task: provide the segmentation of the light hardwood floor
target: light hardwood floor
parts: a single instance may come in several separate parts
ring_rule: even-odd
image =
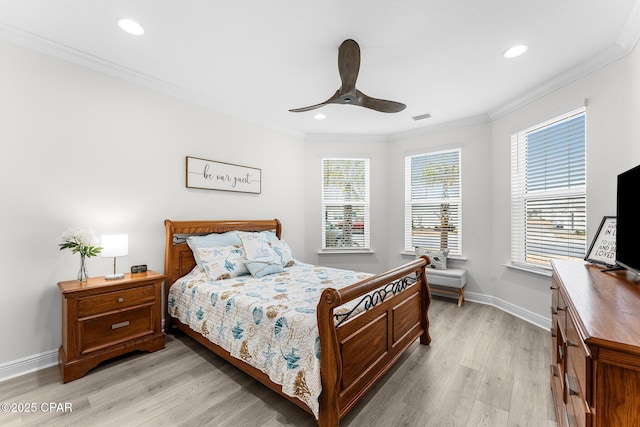
[[[549,382],[550,333],[493,307],[470,302],[458,308],[453,300],[434,298],[430,311],[432,344],[424,347],[415,342],[396,364],[342,422],[340,426],[474,426],[556,426]],[[169,335],[165,349],[154,353],[137,353],[106,362],[81,379],[65,384],[61,383],[57,367],[52,367],[0,383],[0,402],[35,403],[38,411],[24,414],[0,412],[0,425],[61,426],[268,426],[315,426],[313,417],[236,369],[183,335]],[[71,403],[73,412],[43,412],[42,403]]]

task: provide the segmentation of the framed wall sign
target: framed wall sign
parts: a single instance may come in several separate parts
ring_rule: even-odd
[[[590,246],[587,254],[585,260],[593,263],[600,264],[610,267],[614,267],[616,259],[616,217],[612,216],[605,216],[602,220],[595,236]]]
[[[261,169],[220,162],[187,156],[186,159],[186,187],[193,188],[250,193],[261,194]]]

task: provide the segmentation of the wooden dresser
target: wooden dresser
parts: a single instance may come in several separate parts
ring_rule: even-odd
[[[138,274],[126,274],[122,280],[107,280],[103,277],[89,278],[85,283],[75,280],[57,283],[62,295],[62,344],[59,350],[59,359],[63,382],[67,382],[81,377],[104,360],[136,350],[155,351],[165,347],[165,338],[161,328],[162,283],[164,279],[164,275],[151,271]]]
[[[552,341],[551,387],[555,404],[558,426],[579,427],[621,427],[640,426],[640,284],[626,279],[626,271],[603,272],[601,267],[582,262],[559,260],[552,260]]]

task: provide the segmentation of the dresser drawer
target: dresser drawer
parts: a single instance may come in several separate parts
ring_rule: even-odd
[[[588,349],[579,334],[571,318],[568,317],[566,332],[567,336],[567,357],[571,362],[573,372],[570,373],[577,381],[580,389],[583,394],[583,398],[589,403],[591,403],[590,391],[588,374],[590,366],[590,353]]]
[[[80,318],[105,313],[111,311],[130,307],[146,303],[152,303],[155,298],[155,287],[152,285],[132,289],[106,293],[99,295],[82,298],[78,299],[78,317]]]
[[[96,350],[103,347],[115,344],[154,332],[152,305],[93,318],[80,322],[81,352],[82,354]]]
[[[568,426],[571,427],[580,427],[591,426],[591,414],[588,406],[585,401],[581,398],[577,396],[569,396],[569,398],[566,406],[567,410]]]

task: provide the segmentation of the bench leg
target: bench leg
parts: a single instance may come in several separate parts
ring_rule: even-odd
[[[464,286],[459,289],[459,293],[458,304],[457,304],[459,307],[463,304],[464,300]]]

